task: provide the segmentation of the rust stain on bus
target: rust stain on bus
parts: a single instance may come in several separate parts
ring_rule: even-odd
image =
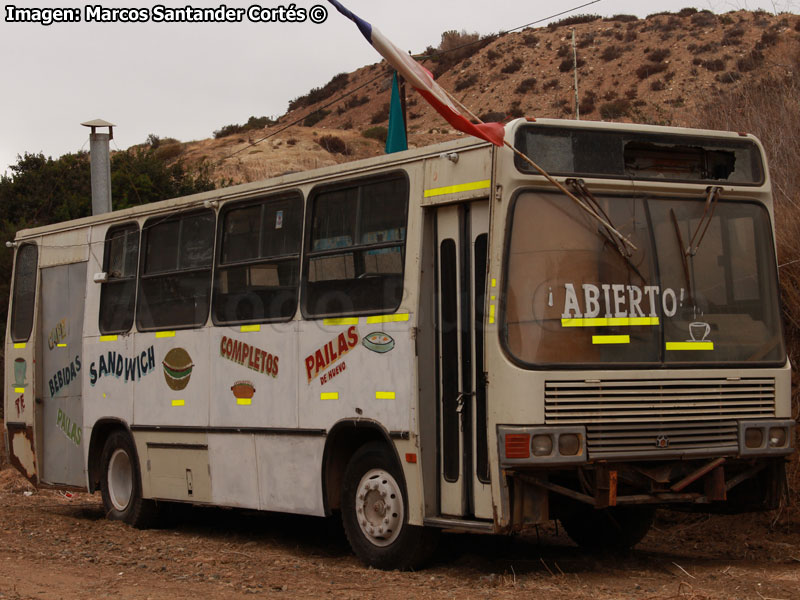
[[[9,461],[16,469],[26,476],[33,484],[37,484],[37,474],[36,461],[33,442],[33,427],[19,424],[8,424],[9,448]]]

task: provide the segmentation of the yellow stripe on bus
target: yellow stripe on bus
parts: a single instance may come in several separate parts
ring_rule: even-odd
[[[244,325],[240,327],[240,332],[244,333],[251,332],[260,332],[261,328],[261,326],[257,324],[255,325]]]
[[[320,399],[323,400],[338,400],[338,393],[336,392],[330,392],[326,393],[321,393],[320,395]]]
[[[630,344],[630,335],[612,335],[602,336],[598,335],[596,336],[592,336],[592,344]]]
[[[492,324],[495,322],[495,305],[491,303],[490,307],[489,318],[489,323]]]
[[[175,337],[175,331],[160,331],[155,334],[156,338],[170,338]]]
[[[562,318],[561,323],[562,327],[595,327],[618,326],[654,326],[659,324],[659,317],[635,317],[631,318],[625,317],[613,317],[611,318]]]
[[[367,324],[373,324],[395,322],[404,322],[409,320],[410,316],[408,313],[396,313],[398,314],[375,316],[367,317]]]
[[[375,398],[378,399],[394,400],[395,398],[395,392],[377,391],[375,393]]]
[[[100,336],[100,341],[102,342],[117,341],[118,337],[117,335],[102,335],[104,336]]]
[[[326,326],[349,325],[358,325],[358,317],[353,318],[327,318],[323,320],[323,325]]]
[[[462,192],[472,191],[484,189],[489,189],[491,185],[491,180],[488,179],[479,181],[436,188],[432,188],[424,191],[424,197],[426,198]]]
[[[714,346],[713,342],[707,341],[697,341],[693,342],[666,342],[666,350],[671,351],[706,351],[713,350]]]
[[[181,399],[172,400],[172,402],[171,403],[173,407],[180,407],[185,405],[185,400]]]

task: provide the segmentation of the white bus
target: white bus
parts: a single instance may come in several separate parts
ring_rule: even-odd
[[[413,568],[427,557],[441,528],[509,534],[558,518],[574,541],[588,548],[628,548],[645,536],[657,506],[681,506],[710,511],[763,510],[777,505],[785,486],[784,461],[795,445],[790,406],[790,373],[781,328],[771,189],[763,148],[751,135],[613,123],[520,119],[506,125],[506,140],[571,190],[571,199],[511,151],[471,138],[18,232],[5,353],[5,431],[10,460],[34,485],[100,491],[108,516],[144,528],[166,501],[326,516],[339,511],[352,548],[363,562],[381,568]]]

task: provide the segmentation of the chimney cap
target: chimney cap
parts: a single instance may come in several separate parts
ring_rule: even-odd
[[[81,123],[82,126],[91,127],[114,127],[115,124],[106,121],[102,119],[96,119]]]

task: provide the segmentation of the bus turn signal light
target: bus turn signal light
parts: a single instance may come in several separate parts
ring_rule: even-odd
[[[505,439],[505,452],[506,458],[513,459],[524,459],[530,457],[530,434],[506,434]]]

